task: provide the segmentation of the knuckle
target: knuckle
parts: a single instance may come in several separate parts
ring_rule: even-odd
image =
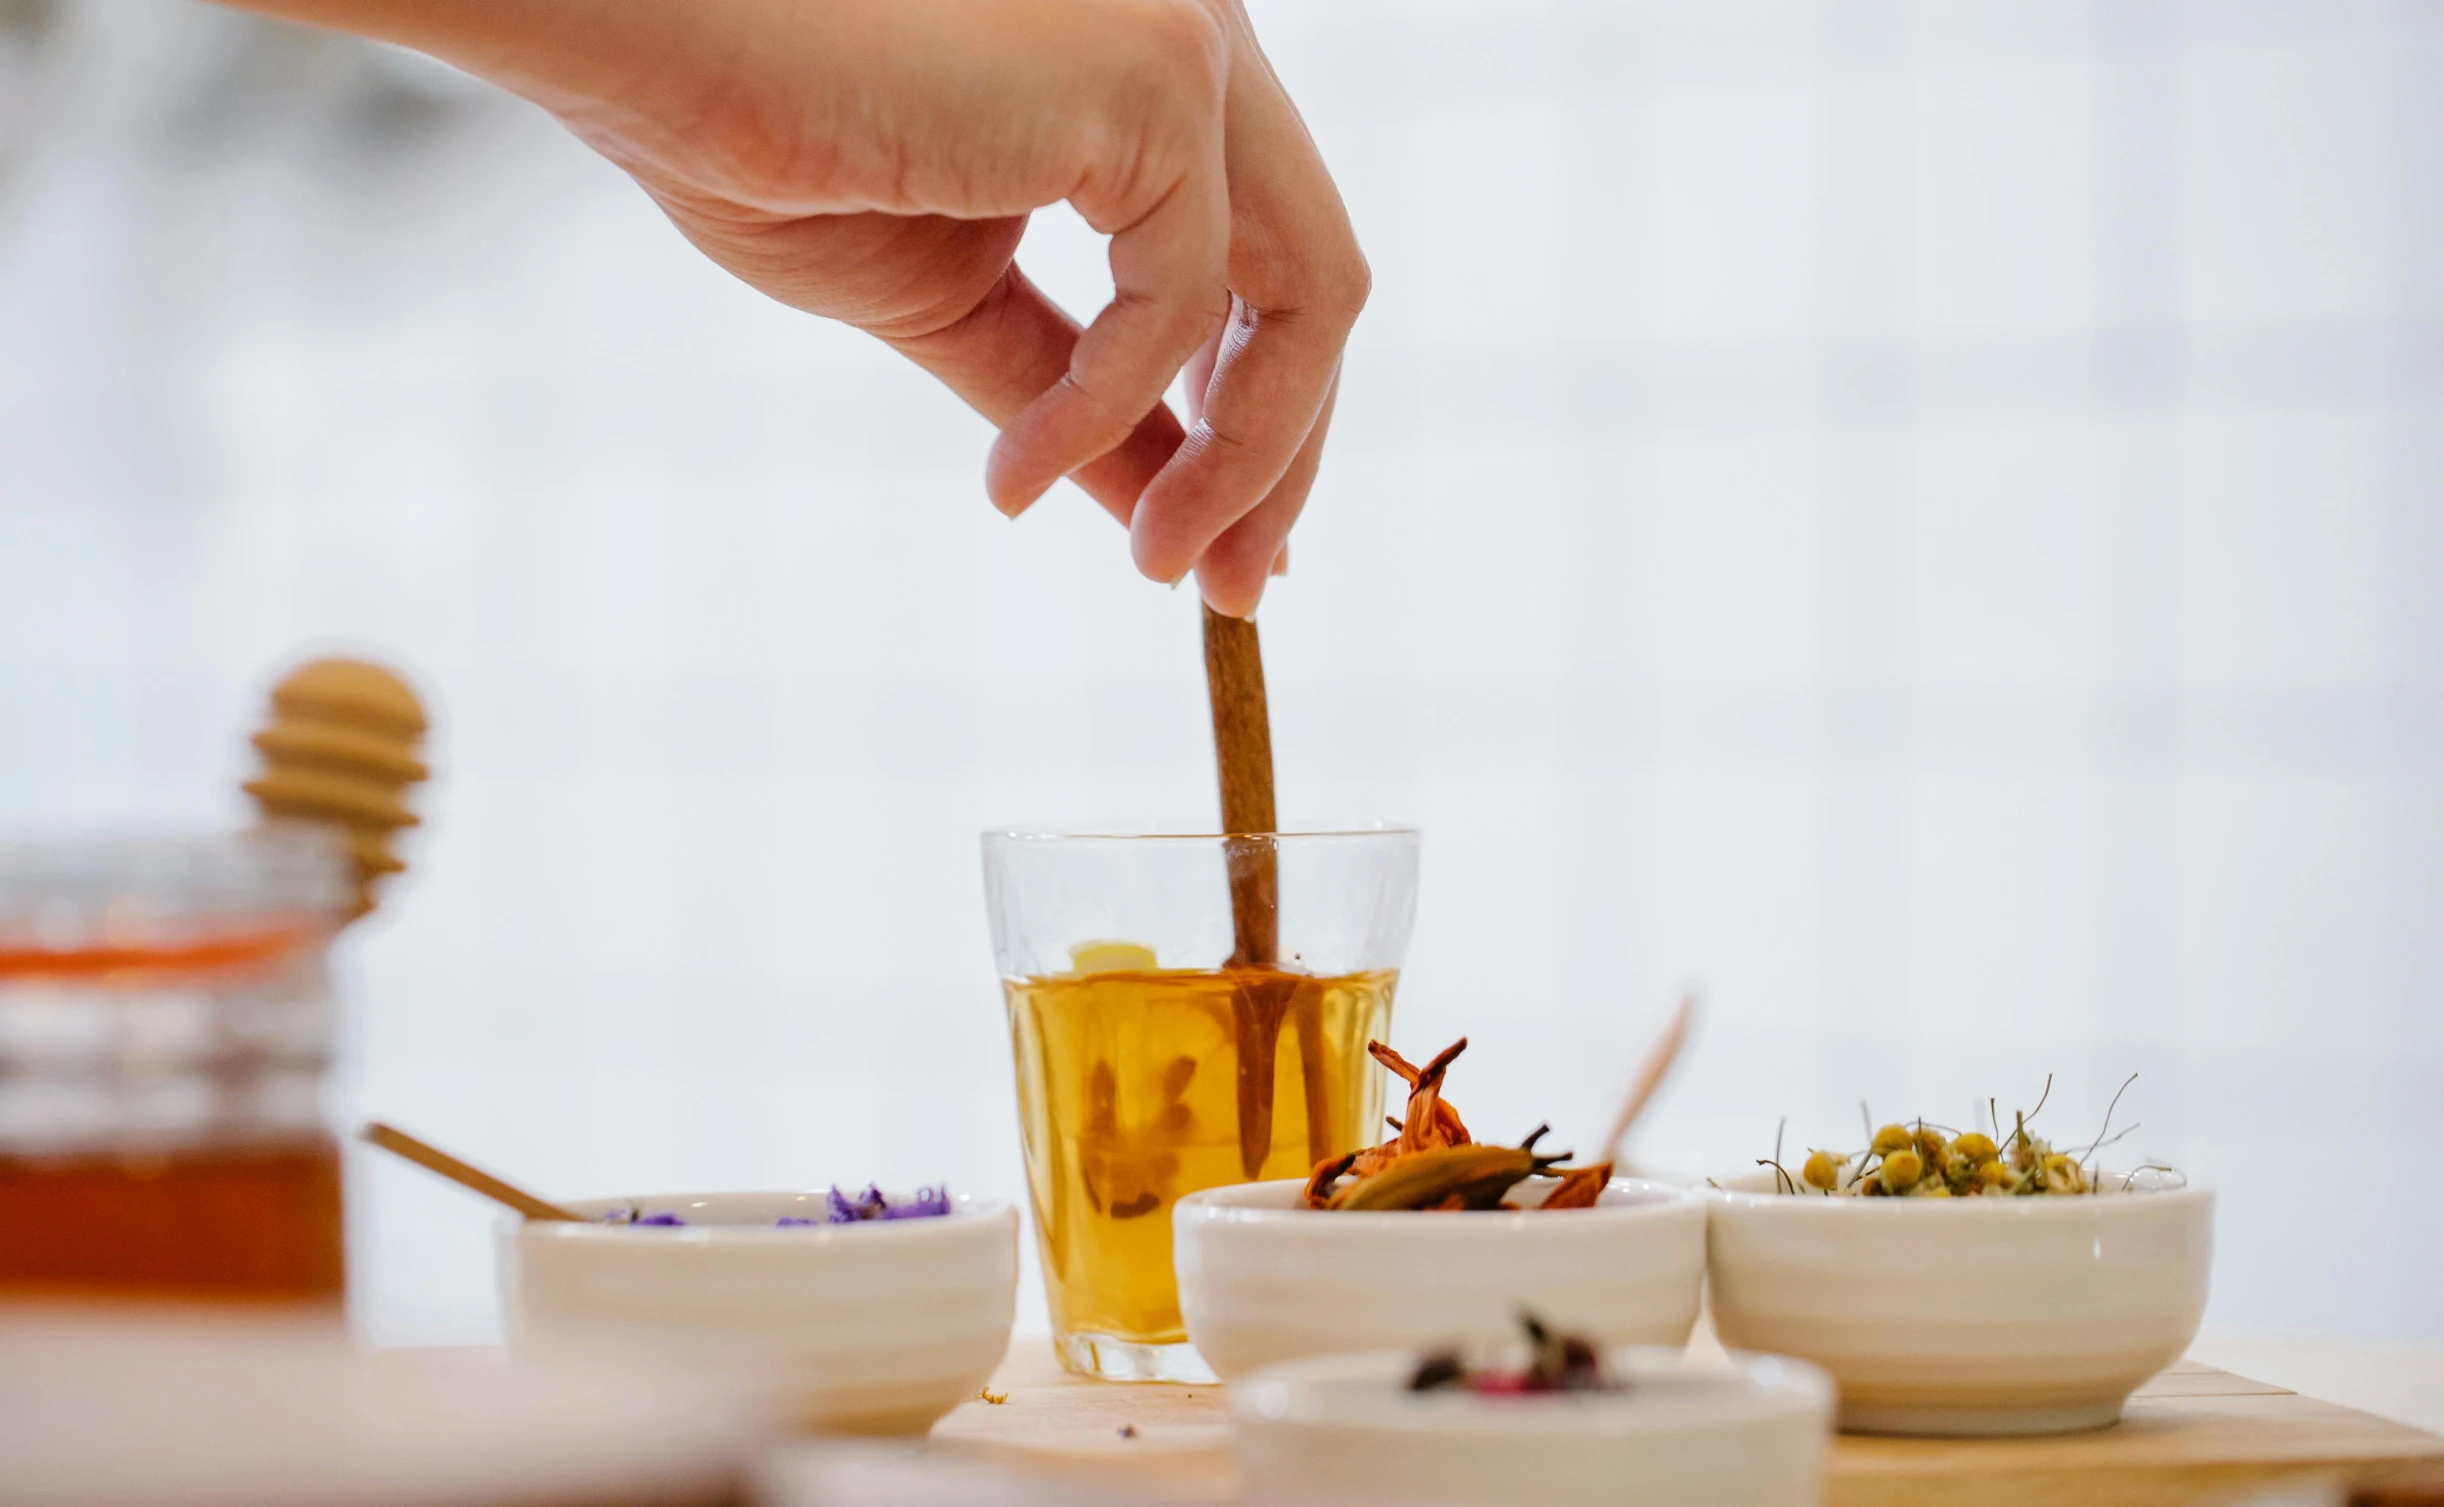
[[[1329,260],[1323,270],[1319,282],[1319,304],[1349,322],[1354,322],[1369,300],[1373,285],[1371,266],[1354,242],[1348,245],[1344,253]]]
[[[1194,155],[1207,149],[1220,133],[1230,58],[1229,36],[1218,21],[1197,0],[1126,0],[1125,41],[1115,55],[1126,76],[1116,85],[1125,109],[1139,121],[1156,126],[1171,149]]]
[[[1231,318],[1232,304],[1226,281],[1218,276],[1200,285],[1197,297],[1183,302],[1178,330],[1192,352],[1203,344]]]
[[[1190,98],[1218,113],[1229,70],[1230,40],[1226,27],[1212,11],[1192,0],[1166,0],[1148,10],[1148,35],[1173,86],[1186,88]]]
[[[1098,213],[1120,222],[1141,216],[1182,183],[1213,175],[1221,159],[1225,93],[1230,63],[1230,38],[1220,23],[1194,0],[1119,0],[1114,27],[1119,40],[1107,56],[1113,74],[1102,82],[1106,91],[1101,146],[1089,154],[1101,164],[1088,175],[1086,198],[1099,208],[1087,216],[1100,230],[1114,227],[1097,220]]]
[[[1248,439],[1235,430],[1228,419],[1219,419],[1209,416],[1202,426],[1204,433],[1200,453],[1211,456],[1219,464],[1237,464],[1250,454],[1252,447]]]

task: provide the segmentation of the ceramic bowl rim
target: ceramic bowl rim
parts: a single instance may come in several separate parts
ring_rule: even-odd
[[[949,1215],[890,1221],[867,1221],[852,1225],[813,1224],[787,1227],[768,1224],[705,1223],[670,1226],[606,1223],[592,1217],[576,1222],[530,1219],[505,1210],[496,1221],[496,1229],[538,1239],[602,1243],[662,1242],[687,1244],[792,1243],[823,1249],[849,1237],[860,1241],[956,1238],[983,1227],[1003,1224],[1015,1213],[1010,1201],[982,1194],[951,1194],[953,1209]],[[686,1204],[714,1200],[822,1199],[828,1188],[774,1190],[732,1190],[620,1196],[564,1200],[561,1206],[580,1214],[597,1215],[625,1206]]]
[[[1181,1197],[1175,1206],[1174,1223],[1347,1232],[1347,1239],[1368,1232],[1419,1230],[1431,1235],[1450,1230],[1482,1231],[1509,1228],[1568,1230],[1648,1222],[1704,1206],[1690,1189],[1647,1179],[1616,1177],[1609,1180],[1604,1191],[1638,1194],[1639,1202],[1552,1212],[1574,1216],[1565,1224],[1552,1224],[1535,1209],[1443,1212],[1421,1220],[1417,1213],[1404,1211],[1325,1211],[1235,1202],[1235,1198],[1272,1190],[1304,1186],[1304,1179],[1280,1179],[1207,1188]]]
[[[1412,1351],[1376,1350],[1289,1359],[1257,1368],[1231,1383],[1229,1403],[1234,1418],[1267,1426],[1346,1430],[1397,1437],[1425,1432],[1524,1439],[1572,1435],[1632,1438],[1690,1426],[1690,1418],[1641,1416],[1635,1387],[1614,1396],[1594,1398],[1564,1414],[1551,1410],[1544,1399],[1492,1399],[1484,1406],[1420,1409],[1414,1416],[1376,1415],[1332,1407],[1314,1391],[1319,1384],[1396,1378],[1417,1363]],[[1781,1419],[1797,1414],[1830,1417],[1838,1399],[1835,1384],[1824,1367],[1798,1357],[1734,1351],[1707,1357],[1663,1346],[1617,1346],[1606,1349],[1606,1363],[1618,1372],[1673,1371],[1736,1377],[1749,1385],[1749,1395],[1768,1405],[1752,1410],[1725,1408],[1719,1421],[1732,1424]],[[1266,1411],[1264,1393],[1288,1391],[1288,1406],[1281,1411]],[[1366,1394],[1370,1406],[1400,1393]]]
[[[2215,1190],[2209,1185],[2193,1182],[2177,1188],[2111,1194],[1957,1199],[1812,1196],[1702,1183],[1696,1190],[1709,1207],[1744,1211],[1820,1209],[1829,1210],[1877,1210],[1876,1218],[1956,1218],[1964,1205],[1992,1209],[1995,1213],[1975,1217],[2007,1217],[2020,1219],[2122,1217],[2122,1212],[2161,1206],[2177,1207],[2214,1201]],[[1794,1217],[1848,1217],[1843,1214],[1799,1214]],[[1742,1181],[1769,1174],[1739,1174]]]

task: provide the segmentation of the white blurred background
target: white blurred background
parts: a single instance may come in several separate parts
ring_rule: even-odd
[[[1285,810],[1422,821],[1426,887],[1397,1029],[1416,1050],[1472,1036],[1453,1096],[1486,1132],[1590,1140],[1680,979],[1707,981],[1709,1021],[1640,1144],[1710,1165],[1856,1138],[1860,1098],[1884,1118],[2030,1103],[2051,1072],[2056,1136],[2084,1140],[2124,1075],[2133,1142],[2224,1190],[2214,1327],[2443,1340],[2444,988],[2444,10],[2413,4],[1765,5],[1273,0],[1257,21],[1339,178],[1376,271],[1322,483],[1263,619]],[[413,60],[169,0],[0,0],[0,830],[49,832],[237,822],[246,732],[272,675],[308,649],[365,650],[409,666],[437,706],[436,776],[407,879],[346,947],[353,1012],[345,1100],[558,1194],[931,1178],[1015,1197],[1022,1179],[974,837],[989,821],[1211,817],[1194,601],[1135,578],[1119,530],[1066,489],[1010,525],[982,500],[983,425],[876,345],[763,301],[693,256],[635,189],[531,109]],[[466,1340],[495,1332],[484,1209],[409,1170],[353,1167],[354,1300],[384,1340]],[[1023,261],[1080,311],[1101,302],[1100,246],[1063,212],[1040,217]]]

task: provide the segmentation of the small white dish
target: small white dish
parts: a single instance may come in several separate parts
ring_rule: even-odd
[[[0,1498],[13,1507],[493,1507],[619,1503],[623,1507],[698,1507],[746,1501],[741,1489],[776,1432],[754,1392],[646,1366],[503,1357],[481,1348],[409,1347],[365,1352],[337,1315],[245,1305],[9,1303],[0,1322]]]
[[[641,1218],[675,1213],[683,1226],[502,1219],[495,1238],[506,1326],[514,1346],[600,1351],[608,1346],[638,1348],[686,1362],[754,1373],[779,1391],[784,1408],[802,1428],[831,1433],[916,1434],[979,1390],[1005,1356],[1015,1312],[1018,1216],[1004,1201],[956,1195],[949,1215],[888,1221],[781,1226],[781,1218],[824,1219],[827,1195],[812,1192],[679,1195],[572,1202],[567,1208],[592,1218],[633,1208]]]
[[[1615,1178],[1593,1208],[1557,1212],[1328,1213],[1300,1207],[1303,1182],[1281,1181],[1212,1188],[1181,1199],[1174,1210],[1174,1256],[1182,1309],[1190,1341],[1217,1375],[1229,1381],[1261,1366],[1311,1356],[1507,1339],[1516,1333],[1522,1307],[1559,1329],[1585,1334],[1602,1346],[1684,1346],[1699,1311],[1705,1260],[1705,1206],[1695,1193],[1654,1183]],[[1512,1195],[1523,1204],[1540,1199],[1551,1183],[1530,1182]]]
[[[1416,1358],[1403,1352],[1321,1357],[1261,1369],[1231,1388],[1231,1403],[1250,1499],[1267,1502],[1467,1503],[1482,1507],[1594,1507],[1808,1507],[1818,1501],[1833,1400],[1832,1384],[1813,1366],[1777,1357],[1693,1358],[1667,1351],[1626,1349],[1607,1354],[1607,1367],[1627,1388],[1612,1393],[1485,1397],[1458,1391],[1415,1393],[1406,1389]]]
[[[1728,1180],[1708,1196],[1710,1299],[1716,1332],[1727,1347],[1802,1357],[1826,1369],[1841,1389],[1841,1427],[1854,1432],[1963,1436],[2065,1433],[2116,1422],[2129,1392],[2184,1353],[2197,1332],[2206,1302],[2212,1254],[2213,1192],[2202,1188],[2017,1198],[1891,1199],[1777,1194],[1771,1172]]]

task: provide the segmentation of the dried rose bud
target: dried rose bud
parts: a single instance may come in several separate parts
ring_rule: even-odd
[[[1409,1381],[1409,1390],[1421,1392],[1452,1388],[1467,1384],[1467,1372],[1458,1351],[1445,1350],[1432,1353],[1422,1359]]]

